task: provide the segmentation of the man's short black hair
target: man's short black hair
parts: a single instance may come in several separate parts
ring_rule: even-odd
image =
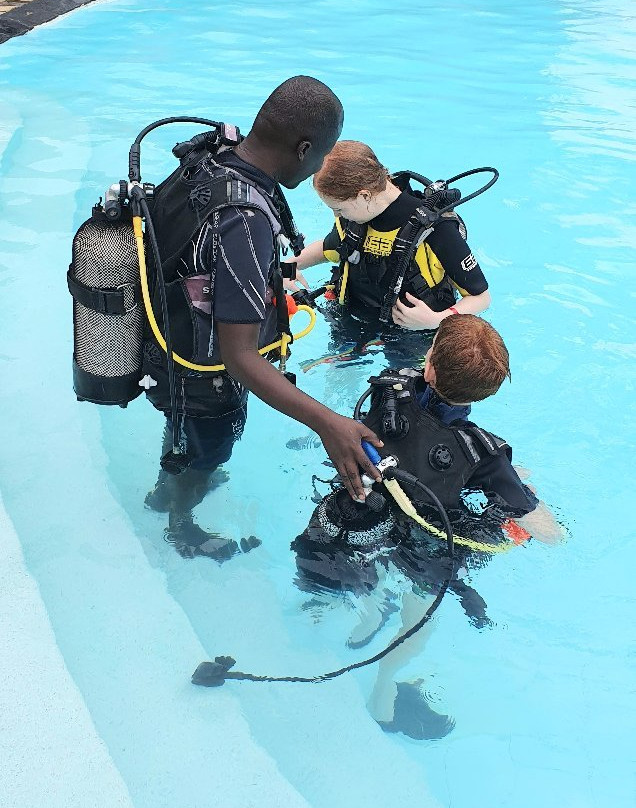
[[[304,140],[314,143],[320,143],[338,133],[343,119],[343,108],[339,99],[327,85],[315,78],[300,75],[290,78],[277,87],[263,104],[255,120],[252,131],[263,142],[278,142],[282,140],[292,145]]]

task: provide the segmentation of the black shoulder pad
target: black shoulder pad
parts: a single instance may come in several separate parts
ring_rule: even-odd
[[[490,455],[494,456],[500,453],[503,448],[507,446],[507,442],[493,434],[488,432],[477,426],[471,426],[470,431],[477,439]]]

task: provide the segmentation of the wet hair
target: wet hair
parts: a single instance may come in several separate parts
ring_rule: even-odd
[[[356,197],[361,190],[365,189],[373,193],[378,193],[384,190],[390,177],[388,170],[381,164],[372,149],[361,141],[343,140],[336,143],[325,159],[322,168],[314,177],[313,183],[315,188],[320,194],[342,201]]]
[[[435,389],[441,397],[451,403],[468,403],[482,400],[496,393],[505,379],[510,377],[509,354],[501,336],[488,322],[472,314],[461,314],[445,317],[439,326],[429,359],[435,369]]]
[[[304,140],[314,144],[320,144],[338,135],[343,119],[343,108],[339,99],[328,86],[314,78],[302,75],[290,78],[277,87],[264,102],[255,119],[252,131],[262,142],[280,145],[281,141],[293,146]]]

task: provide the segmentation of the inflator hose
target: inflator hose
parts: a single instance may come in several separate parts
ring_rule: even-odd
[[[138,185],[133,185],[131,191],[132,199],[138,202],[142,214],[146,221],[146,226],[153,250],[158,261],[158,275],[162,313],[166,327],[167,367],[170,396],[172,433],[172,451],[174,455],[185,454],[180,451],[181,447],[176,391],[176,385],[171,336],[169,325],[166,289],[156,236],[145,194],[142,188]],[[142,266],[143,246],[142,217],[133,215],[133,222],[134,233],[140,258],[140,271]],[[147,279],[144,260],[144,270],[140,275],[142,282],[142,288],[145,302],[147,290]],[[145,291],[143,284],[145,280]]]

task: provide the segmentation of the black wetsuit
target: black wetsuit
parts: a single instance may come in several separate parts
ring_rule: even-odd
[[[420,593],[436,593],[448,575],[450,567],[444,542],[431,536],[407,517],[388,498],[384,509],[374,514],[366,505],[355,503],[343,488],[323,500],[315,510],[305,531],[292,542],[292,549],[296,552],[297,572],[296,584],[304,590],[326,589],[337,592],[369,593],[378,583],[378,565],[386,567],[390,563],[406,575]],[[502,542],[500,527],[504,519],[520,517],[534,510],[539,501],[519,478],[511,463],[511,454],[501,453],[487,457],[476,466],[466,485],[466,489],[483,491],[490,505],[477,517],[461,502],[450,514],[455,532],[486,545]],[[481,625],[486,619],[486,604],[478,593],[464,581],[462,573],[469,568],[483,565],[489,557],[487,551],[480,552],[458,544],[455,548],[457,574],[449,586],[457,595],[471,621]],[[446,404],[427,387],[419,402],[443,422],[461,426],[472,425],[465,419],[467,408]],[[424,515],[440,527],[440,521],[432,509]]]
[[[379,311],[389,284],[391,269],[388,263],[396,235],[423,201],[404,190],[384,211],[368,223],[362,251],[363,272],[355,265],[350,265],[346,307],[334,302],[327,309],[332,318],[330,352],[337,353],[345,344],[353,342],[359,352],[367,343],[380,338],[383,342],[387,364],[394,366],[414,364],[421,357],[432,340],[433,331],[413,331],[404,329],[391,323],[384,324],[379,321]],[[426,291],[419,295],[434,311],[442,311],[452,305],[458,295],[478,295],[488,289],[488,284],[478,263],[460,232],[456,220],[442,218],[424,244],[417,251],[414,262],[423,280]],[[333,263],[338,263],[340,259],[338,252],[346,222],[338,218],[332,230],[322,243],[325,257]],[[402,289],[412,291],[406,282]],[[408,303],[402,294],[403,302]]]

